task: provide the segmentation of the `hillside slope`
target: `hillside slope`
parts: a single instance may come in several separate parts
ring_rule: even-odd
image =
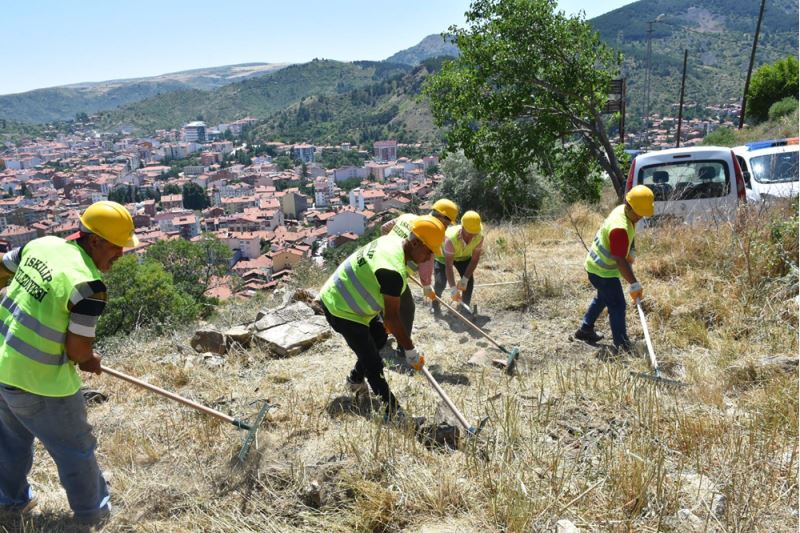
[[[211,124],[247,117],[263,118],[292,104],[309,95],[335,95],[375,82],[397,73],[409,70],[409,66],[370,62],[347,63],[328,60],[315,60],[305,64],[290,66],[271,74],[228,85],[212,91],[180,91],[152,98],[111,111],[102,113],[101,122],[106,128],[124,124],[148,130],[159,128],[173,128],[199,117]]]
[[[439,140],[439,130],[434,126],[431,112],[426,100],[420,97],[420,89],[425,79],[440,66],[440,61],[428,60],[407,74],[399,74],[345,93],[328,96],[310,96],[282,111],[277,112],[257,125],[253,131],[253,138],[263,140],[280,139],[286,142],[307,141],[322,144],[348,142],[362,144],[381,139],[391,138],[403,142],[430,142]]]
[[[453,43],[451,39],[442,37],[440,34],[433,34],[425,37],[418,44],[398,52],[384,60],[389,63],[399,63],[416,66],[428,59],[439,57],[456,57],[459,53],[458,47]]]
[[[82,83],[35,90],[16,94],[0,95],[0,118],[35,123],[73,119],[77,113],[85,112],[90,114],[99,111],[111,109],[148,98],[175,91],[192,89],[203,90],[210,90],[255,76],[259,76],[284,68],[286,64],[251,63],[190,70],[149,77]]]
[[[585,252],[575,231],[588,243],[603,213],[576,207],[565,217],[526,225],[489,226],[484,257],[475,275],[478,283],[518,280],[527,263],[530,293],[515,285],[475,289],[480,325],[502,345],[521,349],[517,375],[511,378],[492,366],[471,366],[466,362],[482,347],[490,358],[505,356],[452,317],[432,318],[418,293],[414,338],[435,377],[471,423],[490,417],[478,441],[467,441],[459,451],[424,446],[410,430],[383,425],[377,401],[354,401],[342,384],[355,359],[338,334],[295,357],[281,359],[260,348],[233,349],[219,366],[209,366],[189,347],[190,329],[156,339],[144,332],[104,342],[105,363],[238,417],[253,419],[263,398],[274,404],[243,467],[237,465],[243,432],[108,376],[85,376],[87,384],[110,395],[109,402],[88,408],[97,435],[100,465],[110,474],[114,516],[105,531],[213,532],[246,531],[422,531],[477,532],[551,530],[558,519],[568,519],[585,531],[796,531],[798,524],[797,276],[797,210],[746,213],[738,227],[656,229],[639,235],[636,271],[646,288],[646,310],[653,342],[666,374],[690,385],[681,391],[658,389],[631,377],[628,371],[649,372],[644,358],[610,358],[607,351],[569,340],[593,294],[582,267]],[[26,530],[72,531],[54,468],[39,447],[31,478],[43,514],[29,520]],[[389,369],[386,378],[409,413],[434,419],[440,400],[422,377]],[[253,320],[257,309],[279,305],[280,296],[230,306],[212,321],[222,328]],[[642,329],[631,309],[627,321],[632,338],[642,340]],[[321,274],[302,283],[318,288],[325,274]],[[792,265],[775,263],[782,250]],[[597,329],[609,333],[605,315]],[[742,242],[761,243],[745,252]]]

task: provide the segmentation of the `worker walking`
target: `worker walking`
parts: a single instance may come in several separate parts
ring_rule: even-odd
[[[379,395],[385,406],[385,420],[404,415],[383,374],[383,362],[378,352],[387,342],[387,332],[392,333],[405,353],[406,362],[414,369],[421,370],[425,357],[415,346],[400,316],[400,299],[407,286],[407,262],[412,261],[419,265],[428,260],[434,251],[439,249],[444,238],[444,225],[431,215],[418,216],[411,223],[409,237],[402,239],[389,235],[380,237],[360,248],[344,260],[324,284],[320,291],[320,299],[327,321],[342,336],[358,358],[346,381],[351,391],[358,393],[366,390],[365,378],[375,395]],[[386,324],[380,320],[382,314]]]
[[[454,303],[462,302],[469,308],[474,282],[473,274],[479,263],[482,251],[483,237],[481,218],[477,212],[470,210],[463,214],[460,225],[449,227],[446,232],[445,240],[440,253],[436,255],[434,265],[435,280],[434,289],[436,296],[441,296],[446,284],[449,291],[450,298]],[[440,310],[439,301],[433,301],[432,306],[433,314],[438,314]],[[459,280],[455,281],[454,268],[461,275]]]
[[[407,239],[411,232],[411,225],[418,215],[406,213],[383,224],[381,230],[381,235],[393,235],[401,239]],[[456,222],[458,215],[458,207],[454,202],[448,199],[438,199],[432,206],[430,215],[442,222],[445,228]],[[435,300],[435,294],[432,286],[433,262],[433,254],[429,259],[421,264],[409,263],[410,270],[418,270],[420,282],[422,286],[424,295],[431,300]],[[408,284],[401,296],[400,307],[400,315],[407,332],[412,332],[415,313],[415,304]],[[403,352],[401,347],[400,351],[401,357]]]
[[[622,205],[616,207],[605,220],[599,229],[585,260],[584,266],[588,274],[589,282],[596,288],[597,292],[586,312],[580,327],[574,334],[575,339],[593,343],[598,341],[604,337],[595,331],[595,323],[603,309],[607,307],[615,351],[632,351],[632,346],[627,334],[625,318],[626,304],[620,277],[624,278],[630,285],[628,291],[633,302],[642,297],[643,291],[632,270],[633,258],[633,246],[636,229],[635,224],[642,218],[652,216],[654,211],[654,195],[651,189],[643,185],[637,185],[628,192]]]
[[[66,239],[50,236],[39,238],[2,255],[0,279],[7,292],[0,302],[0,472],[0,510],[14,514],[26,513],[36,505],[36,497],[26,478],[32,467],[34,438],[38,438],[54,460],[76,521],[92,523],[105,518],[110,512],[108,487],[95,458],[96,440],[92,434],[80,388],[81,379],[75,367],[98,374],[102,372],[100,357],[92,351],[96,323],[105,306],[106,290],[101,277],[122,254],[123,248],[137,245],[132,217],[119,203],[104,201],[90,205],[80,217],[80,231]]]

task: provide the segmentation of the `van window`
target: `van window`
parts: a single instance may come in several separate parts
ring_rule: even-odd
[[[773,183],[798,181],[798,170],[800,158],[800,153],[796,152],[789,152],[787,153],[780,153],[768,154],[751,158],[750,163],[752,177],[759,183]]]
[[[653,190],[656,201],[685,200],[723,197],[728,195],[730,191],[730,177],[728,165],[722,160],[693,161],[675,162],[646,166],[639,169],[636,183],[645,185]]]

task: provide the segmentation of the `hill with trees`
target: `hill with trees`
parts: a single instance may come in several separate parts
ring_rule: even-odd
[[[186,122],[200,119],[212,124],[239,119],[248,116],[263,118],[283,109],[311,95],[331,95],[342,94],[410,70],[409,66],[367,61],[350,63],[316,59],[308,63],[290,66],[273,73],[228,85],[212,91],[179,91],[151,98],[100,114],[100,124],[109,129],[123,124],[146,130],[177,127]]]

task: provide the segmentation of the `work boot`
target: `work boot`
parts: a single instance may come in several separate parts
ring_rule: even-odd
[[[369,392],[369,387],[363,379],[359,382],[353,381],[348,374],[345,385],[348,389],[351,392],[358,396],[358,395]]]
[[[591,329],[585,329],[581,327],[577,329],[573,336],[575,339],[583,341],[589,343],[595,343],[603,339],[604,335],[596,332],[593,328]]]
[[[615,345],[616,355],[626,355],[631,356],[636,355],[636,351],[634,343],[630,341],[626,341],[619,345]]]
[[[440,306],[439,302],[432,302],[431,307],[431,312],[434,317],[439,317],[441,314]]]

